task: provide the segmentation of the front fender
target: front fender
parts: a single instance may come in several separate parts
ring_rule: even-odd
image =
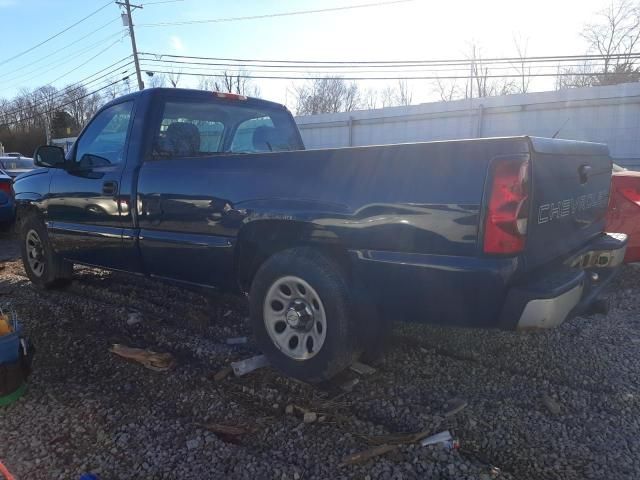
[[[33,192],[21,192],[15,194],[16,218],[16,222],[19,223],[28,215],[33,214],[40,215],[44,217],[45,213],[42,205],[43,195]]]

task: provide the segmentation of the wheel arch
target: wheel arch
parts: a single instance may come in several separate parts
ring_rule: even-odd
[[[16,212],[16,223],[19,227],[28,216],[34,215],[44,220],[44,213],[38,203],[43,198],[40,194],[29,192],[15,194]]]
[[[335,261],[338,266],[348,273],[350,271],[349,264],[349,253],[347,248],[339,237],[332,231],[311,222],[288,220],[277,220],[265,219],[253,221],[247,224],[240,230],[236,245],[234,263],[237,281],[240,289],[244,292],[248,292],[254,276],[264,261],[277,252],[298,247],[311,247],[319,250]]]

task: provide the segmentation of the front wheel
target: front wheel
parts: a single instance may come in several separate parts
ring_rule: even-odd
[[[32,215],[26,218],[22,226],[20,239],[23,264],[26,274],[33,284],[41,288],[52,288],[65,285],[71,280],[73,265],[60,257],[52,251],[45,225],[36,217]]]
[[[256,274],[252,283],[250,294],[250,309],[252,326],[260,346],[275,367],[287,375],[308,382],[321,382],[329,379],[350,365],[356,356],[356,335],[346,279],[335,262],[320,252],[310,248],[296,248],[277,253],[265,261]]]

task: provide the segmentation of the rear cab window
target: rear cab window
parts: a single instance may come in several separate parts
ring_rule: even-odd
[[[224,101],[217,102],[214,98],[209,101],[190,99],[168,99],[163,103],[152,141],[152,158],[209,156],[219,154],[242,153],[257,153],[299,150],[303,148],[294,120],[288,111],[276,108],[264,107],[241,101],[234,102]]]

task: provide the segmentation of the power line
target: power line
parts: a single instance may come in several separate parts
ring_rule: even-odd
[[[44,111],[40,112],[36,115],[11,122],[7,122],[0,125],[0,127],[8,126],[14,124],[28,121],[39,117],[45,114],[51,113],[84,98],[88,97],[97,93],[118,83],[123,80],[118,80],[113,82],[95,90],[84,95],[76,98],[69,102],[58,105],[51,109]]]
[[[463,72],[469,72],[469,67],[441,68],[425,68],[419,67],[410,67],[399,70],[396,69],[383,71],[377,70],[337,70],[329,71],[318,70],[311,72],[306,72],[303,70],[276,70],[278,71],[255,69],[247,70],[243,68],[234,68],[218,71],[215,75],[220,76],[226,73],[231,75],[244,74],[250,75],[265,74],[275,74],[280,75],[283,73],[322,75],[328,77],[340,77],[345,75],[378,74],[393,75],[406,74],[432,73],[436,75],[440,73]],[[189,71],[211,71],[212,65],[202,64],[193,64],[192,65],[174,65],[178,71],[185,69]],[[534,74],[530,71],[521,72],[517,66],[497,66],[491,68],[491,72],[501,71],[512,72],[519,72],[518,76],[529,76]],[[149,60],[145,60],[145,62],[142,66],[147,70],[154,71],[159,68],[163,69],[175,67],[173,64],[165,65],[152,64]],[[550,69],[557,70],[557,65],[544,65],[537,68],[545,71]],[[564,68],[577,68],[583,65],[565,65]]]
[[[185,0],[163,0],[162,1],[144,2],[140,4],[143,6],[160,4],[172,3],[181,2]]]
[[[594,54],[559,56],[506,57],[468,59],[410,60],[386,60],[364,61],[359,60],[351,61],[324,61],[257,59],[246,59],[177,55],[146,52],[138,52],[142,55],[150,55],[159,59],[163,57],[174,58],[184,58],[198,60],[209,60],[226,62],[249,63],[263,63],[313,65],[373,65],[382,64],[395,65],[399,64],[450,65],[454,64],[467,65],[473,62],[484,65],[494,63],[538,63],[573,61],[588,61],[610,59],[635,59],[640,58],[640,53],[601,55],[603,54]]]
[[[52,84],[72,73],[80,68],[81,68],[108,50],[113,46],[120,42],[120,40],[116,40],[116,41],[109,45],[98,53],[87,60],[84,61],[76,67],[53,80],[48,84]]]
[[[81,56],[94,50],[96,46],[103,45],[108,40],[116,36],[121,36],[123,32],[117,32],[117,33],[110,35],[91,45],[78,51],[71,53],[67,56],[71,57],[67,61],[61,62],[57,59],[52,62],[48,63],[37,68],[10,78],[0,78],[2,82],[3,87],[7,87],[15,84],[16,81],[20,81],[24,78],[31,76],[33,73],[37,73],[39,78],[48,73],[58,69],[72,62]],[[43,68],[53,65],[52,68],[43,70]]]
[[[131,57],[127,56],[112,64],[79,81],[74,84],[70,84],[66,88],[61,90],[49,100],[54,101],[64,97],[68,94],[74,93],[81,89],[102,79],[114,75],[119,69],[127,69],[120,72],[121,75],[126,75],[129,73],[128,68],[133,62],[131,60],[126,64],[111,68],[125,60]],[[8,112],[3,112],[4,115],[11,115],[23,111],[22,107]],[[108,72],[98,77],[88,80],[91,78],[101,73],[106,70],[110,70]]]
[[[120,17],[118,17],[101,26],[91,31],[91,32],[77,39],[72,42],[37,59],[25,64],[20,67],[15,68],[11,69],[12,74],[13,73],[23,70],[32,66],[44,60],[50,59],[54,55],[72,46],[75,46],[79,42],[91,36],[110,25],[116,21],[120,21]],[[115,34],[105,38],[103,40],[115,35]]]
[[[35,45],[9,58],[0,61],[0,66],[10,62],[34,50],[39,47],[63,34],[69,30],[93,16],[111,4],[111,0],[88,15],[57,33]]]
[[[433,76],[397,76],[375,77],[352,76],[348,77],[339,77],[343,80],[354,81],[387,80],[464,80],[480,78],[522,78],[523,74],[510,74],[488,75],[475,75],[441,76],[437,75]],[[243,74],[232,75],[237,78],[272,80],[323,80],[327,78],[326,76],[317,77],[311,76],[270,76]],[[552,77],[575,76],[604,76],[612,74],[602,72],[598,73],[570,72],[525,74],[526,77]],[[224,76],[220,72],[200,73],[180,71],[176,73],[184,75],[207,77],[220,77]],[[177,72],[154,70],[154,73],[165,74],[174,74]]]
[[[166,60],[150,58],[142,58],[148,65],[150,61],[156,66],[185,65],[185,68],[210,67],[232,67],[232,69],[240,69],[251,68],[251,73],[255,73],[256,69],[267,68],[266,72],[283,72],[298,73],[302,70],[306,71],[311,70],[315,73],[326,72],[331,75],[350,73],[369,73],[380,72],[389,69],[396,72],[427,71],[468,71],[471,62],[459,67],[455,63],[453,67],[447,65],[434,65],[431,69],[429,64],[421,64],[415,63],[409,64],[387,65],[299,65],[291,64],[287,65],[253,64],[245,63],[241,64],[231,63],[192,62],[175,60]],[[491,66],[491,70],[513,70],[522,69],[522,65],[501,63],[496,66]],[[557,68],[559,64],[542,64],[540,65],[527,65],[526,69],[536,68],[541,69]],[[563,65],[564,68],[575,67],[580,67],[584,65],[572,63]],[[344,69],[358,69],[353,72],[343,70]],[[362,70],[367,68],[376,70]],[[482,67],[489,66],[483,63]],[[341,70],[328,70],[333,68]]]
[[[237,17],[230,17],[213,19],[199,20],[192,20],[173,22],[166,22],[143,24],[138,24],[139,27],[145,27],[172,26],[211,23],[219,23],[237,21],[253,20],[278,17],[302,15],[340,11],[366,8],[390,5],[413,2],[417,0],[392,0],[390,1],[384,1],[355,5],[309,10],[305,10],[268,14]]]

